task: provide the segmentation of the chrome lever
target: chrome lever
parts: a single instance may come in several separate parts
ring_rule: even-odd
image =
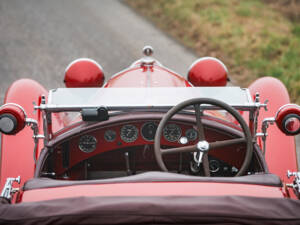
[[[202,162],[202,160],[204,153],[203,151],[198,151],[200,152],[194,152],[194,160],[197,164],[198,168]]]

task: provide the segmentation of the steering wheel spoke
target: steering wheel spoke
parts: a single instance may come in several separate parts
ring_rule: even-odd
[[[179,147],[175,148],[165,149],[161,149],[162,156],[163,155],[171,154],[180,153],[189,152],[193,152],[197,151],[197,149],[196,145],[191,145],[187,146]]]
[[[194,107],[195,111],[196,121],[197,129],[199,137],[199,141],[205,140],[204,130],[203,125],[201,119],[201,117],[200,104],[195,104]]]
[[[211,150],[225,147],[238,144],[245,143],[246,143],[246,139],[244,138],[238,138],[234,139],[220,141],[216,141],[211,143],[209,143],[209,149]]]

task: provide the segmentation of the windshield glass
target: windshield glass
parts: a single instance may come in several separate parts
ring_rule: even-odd
[[[238,106],[243,107],[252,106],[252,101],[247,89],[242,89],[239,87],[202,87],[178,88],[167,87],[163,88],[61,88],[50,91],[48,105],[52,107],[63,108],[67,108],[104,106],[111,110],[116,110],[126,108],[132,108],[172,107],[186,100],[194,98],[213,98],[221,101],[233,106]]]
[[[138,112],[136,111],[166,112],[172,107],[186,100],[194,98],[210,98],[217,99],[241,110],[249,110],[254,105],[247,89],[242,89],[239,87],[193,87],[189,88],[61,88],[50,91],[48,103],[46,107],[48,111],[52,112],[52,118],[56,116],[55,123],[52,127],[52,132],[54,133],[69,125],[82,121],[80,111],[84,108],[89,108],[102,106],[106,107],[111,115],[122,112]],[[205,109],[203,113],[224,120],[235,123],[235,120],[227,113],[221,110],[207,110]],[[191,108],[185,109],[184,113],[190,113],[195,114],[192,105]],[[210,108],[210,105],[201,105],[205,108]]]

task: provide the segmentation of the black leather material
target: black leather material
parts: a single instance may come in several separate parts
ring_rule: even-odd
[[[186,196],[136,197],[82,197],[61,199],[39,202],[29,202],[10,205],[0,205],[0,224],[28,225],[37,224],[42,225],[57,224],[61,225],[72,224],[79,224],[83,225],[92,224],[188,224],[244,224],[251,225],[255,224],[274,225],[284,224],[285,225],[300,224],[300,201],[284,198],[263,198],[239,196]]]
[[[22,190],[28,190],[46,188],[59,187],[76,185],[95,184],[108,184],[119,183],[158,182],[201,182],[224,183],[231,183],[252,184],[270,186],[281,187],[282,183],[280,179],[277,175],[273,174],[259,174],[251,175],[236,177],[199,177],[180,174],[171,173],[165,172],[146,172],[141,174],[124,177],[107,179],[97,180],[68,181],[49,179],[51,178],[35,178],[27,181]]]

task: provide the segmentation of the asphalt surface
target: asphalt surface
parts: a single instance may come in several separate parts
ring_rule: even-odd
[[[138,15],[123,3],[115,0],[64,0],[60,1],[38,0],[0,0],[0,101],[3,102],[5,91],[14,80],[21,78],[30,78],[39,82],[48,89],[63,87],[63,81],[64,71],[67,65],[76,58],[85,57],[92,58],[101,64],[104,69],[106,78],[123,69],[142,56],[142,47],[151,44],[154,48],[154,56],[166,66],[184,76],[192,62],[196,59],[195,55],[159,30],[146,20]],[[300,134],[298,136],[298,146],[300,146]]]
[[[1,80],[0,87],[1,101],[7,88],[14,80],[25,77],[34,79],[49,89],[63,86],[63,77],[66,66],[73,60],[80,57],[89,57],[100,63],[104,69],[107,78],[130,65],[134,61],[142,57],[142,48],[146,45],[151,44],[155,51],[154,56],[165,65],[185,76],[189,66],[196,59],[194,55],[164,34],[121,2],[112,0],[69,0],[57,1],[35,0],[0,0],[0,74]]]

